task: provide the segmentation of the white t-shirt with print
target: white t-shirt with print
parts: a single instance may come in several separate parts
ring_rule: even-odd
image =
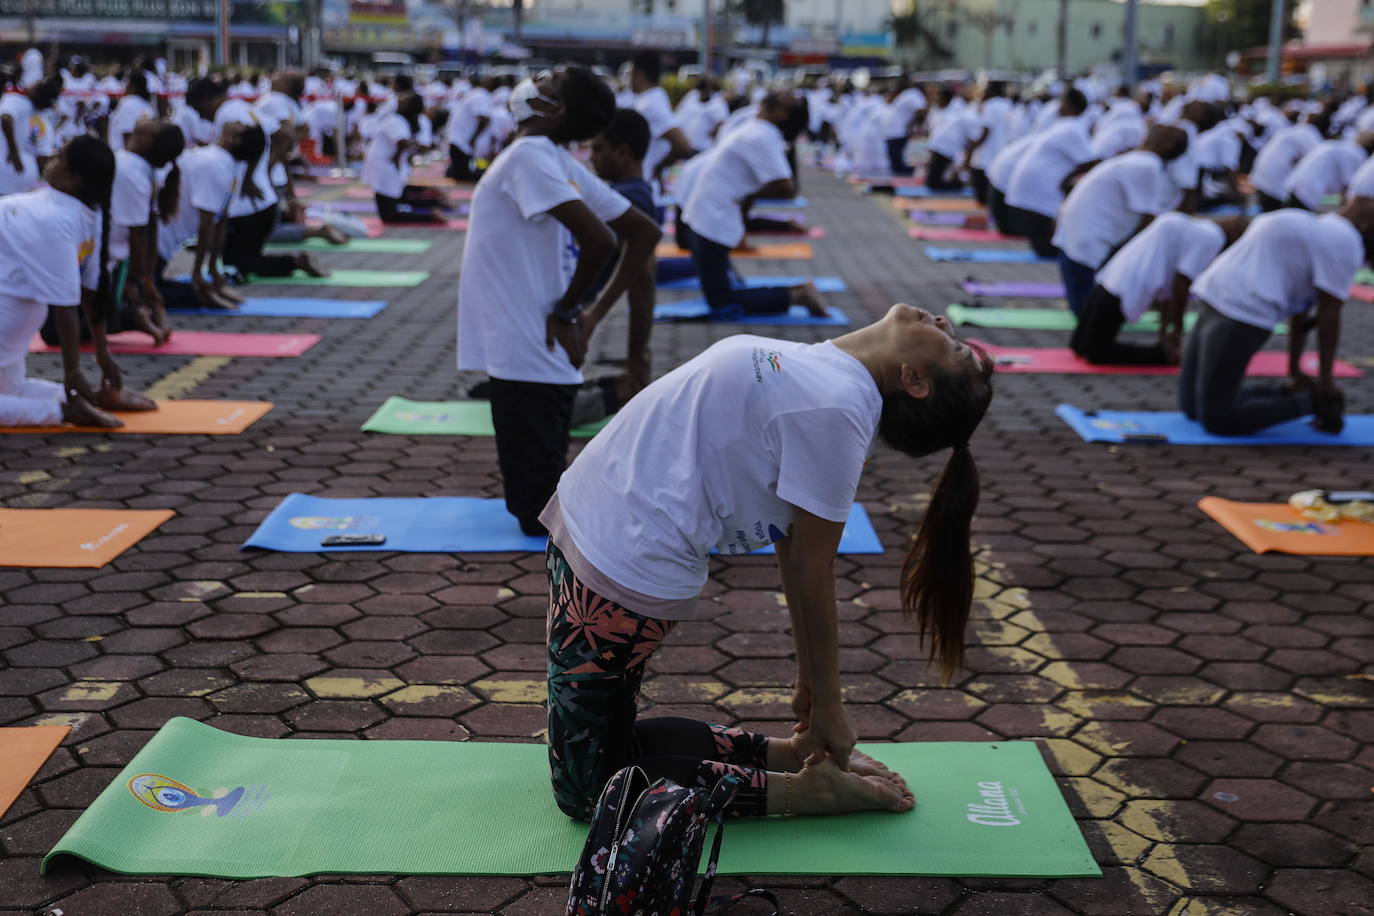
[[[246,165],[234,159],[227,150],[217,144],[187,150],[178,159],[181,175],[179,202],[176,215],[158,227],[159,255],[168,261],[190,239],[198,234],[201,211],[212,213],[217,222],[226,218],[231,203],[238,190]]]
[[[674,115],[668,95],[662,87],[656,86],[635,95],[634,107],[648,122],[651,141],[644,162],[644,177],[648,180],[653,180],[654,173],[659,163],[665,159],[671,150],[671,144],[664,136],[667,132],[675,127]]]
[[[1053,218],[1064,198],[1060,185],[1074,168],[1091,159],[1090,142],[1085,122],[1080,118],[1069,117],[1058,120],[1043,132],[1028,146],[1012,173],[1006,192],[1006,200],[1009,205]]]
[[[1345,301],[1355,276],[1365,258],[1363,241],[1358,231],[1345,217],[1334,213],[1318,215],[1300,209],[1283,209],[1256,217],[1239,240],[1212,263],[1194,282],[1191,293],[1231,319],[1268,330],[1279,322],[1306,311],[1314,304],[1318,290]]]
[[[780,129],[773,123],[761,118],[755,118],[724,139],[708,154],[709,158],[696,174],[689,197],[683,205],[683,219],[694,233],[732,249],[746,234],[740,203],[769,183],[790,177],[792,173],[786,154],[786,142]]]
[[[602,574],[622,586],[657,598],[680,599],[698,595],[707,578],[709,552],[714,548],[724,555],[744,554],[787,536],[797,507],[834,523],[847,520],[881,412],[881,396],[867,368],[829,341],[812,345],[741,334],[719,342],[639,393],[583,451],[561,478],[557,492],[564,524],[583,557]]]
[[[151,164],[140,156],[127,150],[119,150],[116,154],[116,170],[111,199],[111,228],[108,253],[111,261],[125,260],[130,254],[129,236],[131,228],[145,226],[150,222],[158,187],[157,177]]]
[[[1342,194],[1358,169],[1369,157],[1365,149],[1353,140],[1339,139],[1323,141],[1306,153],[1296,164],[1284,183],[1285,199],[1289,194],[1310,209],[1316,210],[1328,195]]]
[[[570,231],[548,212],[558,205],[580,199],[603,222],[620,217],[630,206],[629,201],[606,185],[564,149],[545,137],[520,137],[498,156],[475,187],[459,282],[458,307],[458,369],[483,371],[498,379],[556,384],[579,384],[584,380],[560,344],[551,351],[546,346],[546,319],[569,286],[578,259],[577,247]]]
[[[1220,253],[1225,242],[1225,234],[1214,221],[1171,212],[1161,215],[1123,246],[1096,274],[1096,283],[1118,298],[1126,321],[1135,322],[1154,304],[1167,298],[1172,292],[1175,274],[1181,274],[1192,281]]]
[[[48,186],[37,190],[0,199],[0,293],[14,299],[29,300],[45,305],[76,306],[80,304],[82,289],[96,289],[99,276],[100,215],[75,198]]]
[[[401,198],[411,171],[410,155],[409,150],[401,156],[399,167],[395,162],[396,151],[400,143],[413,139],[410,126],[403,116],[393,113],[378,121],[377,129],[367,147],[362,172],[362,181],[376,194],[392,198]]]
[[[264,112],[260,111],[244,100],[231,98],[223,102],[214,115],[214,135],[216,139],[220,136],[225,125],[235,123],[258,126],[263,129],[267,144],[254,169],[252,179],[262,197],[250,198],[241,185],[230,207],[229,216],[233,218],[254,214],[276,204],[277,195],[270,176],[271,140],[278,127],[277,122]]]
[[[1102,265],[1114,249],[1129,237],[1144,216],[1159,214],[1165,210],[1175,190],[1167,175],[1163,160],[1153,152],[1136,150],[1105,161],[1095,166],[1076,183],[1061,208],[1053,243],[1071,260],[1094,269]]]

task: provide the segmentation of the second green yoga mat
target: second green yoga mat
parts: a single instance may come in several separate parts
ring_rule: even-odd
[[[319,874],[383,874],[536,875],[569,872],[578,858],[587,827],[564,816],[552,802],[545,746],[532,744],[363,740],[262,739],[233,735],[189,719],[173,718],[155,735],[46,855],[43,868],[65,853],[124,874],[197,875],[233,878]],[[1101,875],[1037,747],[1033,742],[877,744],[864,749],[904,774],[917,796],[918,806],[911,814],[869,813],[822,818],[763,819],[728,823],[720,871],[729,874],[1039,876],[1096,876]]]
[[[361,427],[362,431],[403,435],[441,435],[494,436],[490,404],[486,401],[421,402],[394,396],[387,399]],[[594,423],[572,429],[571,435],[575,438],[590,438],[608,423],[610,417]]]
[[[347,253],[421,254],[427,252],[432,246],[433,242],[419,239],[358,238],[350,240],[341,245],[334,245],[321,238],[311,238],[296,242],[267,243],[265,250],[278,251],[302,250]]]
[[[994,328],[1037,330],[1074,331],[1076,323],[1073,313],[1066,309],[1014,308],[974,308],[955,304],[947,307],[946,314],[949,319],[957,324]],[[1153,311],[1145,313],[1141,321],[1126,325],[1122,330],[1133,331],[1158,332],[1159,327],[1159,314]],[[1193,312],[1185,316],[1185,324],[1189,329],[1197,318]]]

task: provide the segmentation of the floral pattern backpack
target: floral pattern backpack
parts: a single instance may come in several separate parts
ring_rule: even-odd
[[[566,916],[703,916],[708,905],[728,907],[747,897],[762,897],[774,905],[773,916],[778,916],[777,902],[771,893],[759,889],[727,898],[710,899],[709,893],[714,879],[723,835],[724,811],[742,785],[737,776],[724,775],[712,789],[685,788],[663,778],[651,783],[639,766],[621,769],[609,780],[598,801],[581,858],[571,880]],[[706,872],[693,905],[691,891],[710,822],[715,822],[717,829]]]

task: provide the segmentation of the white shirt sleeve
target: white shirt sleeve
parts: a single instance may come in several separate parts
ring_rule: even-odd
[[[517,157],[510,161],[505,178],[505,191],[512,198],[524,219],[529,219],[549,211],[558,205],[581,198],[579,191],[568,178],[551,145],[537,144],[523,144],[505,151],[504,155]]]
[[[868,435],[849,411],[832,407],[784,413],[774,418],[768,431],[779,456],[777,497],[812,514],[833,522],[846,522],[852,507],[870,444]]]
[[[1339,227],[1333,225],[1324,218],[1317,222],[1317,230],[1306,237],[1312,262],[1312,277],[1314,287],[1343,301],[1347,298],[1350,287],[1364,259],[1363,249],[1357,237]]]
[[[237,188],[237,163],[230,159],[226,162],[205,163],[196,166],[190,192],[190,203],[197,210],[211,213],[218,218],[225,214]],[[184,175],[182,180],[192,180],[192,174]]]
[[[741,150],[744,160],[759,188],[774,181],[790,178],[792,174],[786,155],[785,147],[769,142],[741,144]]]
[[[1140,214],[1157,215],[1169,208],[1173,189],[1168,187],[1169,182],[1164,171],[1151,161],[1141,161],[1123,170],[1121,177],[1125,200],[1131,212]]]

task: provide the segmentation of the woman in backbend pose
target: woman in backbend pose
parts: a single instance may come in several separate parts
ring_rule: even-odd
[[[555,799],[568,816],[587,820],[608,777],[630,763],[686,786],[709,786],[726,771],[742,776],[746,785],[731,808],[736,815],[841,813],[869,809],[909,811],[916,801],[900,777],[858,751],[841,703],[833,559],[875,436],[914,458],[954,448],[902,570],[902,601],[947,679],[961,663],[973,585],[969,535],[979,482],[968,443],[990,402],[992,362],[954,336],[947,320],[901,304],[869,327],[821,344],[804,344],[744,335],[722,341],[640,392],[567,469],[541,518],[551,534],[546,560],[549,579],[548,737]],[[747,553],[773,542],[796,645],[797,675],[793,706],[798,721],[791,738],[777,739],[681,718],[636,719],[636,699],[647,661],[677,621],[693,619],[713,548],[723,555]]]

